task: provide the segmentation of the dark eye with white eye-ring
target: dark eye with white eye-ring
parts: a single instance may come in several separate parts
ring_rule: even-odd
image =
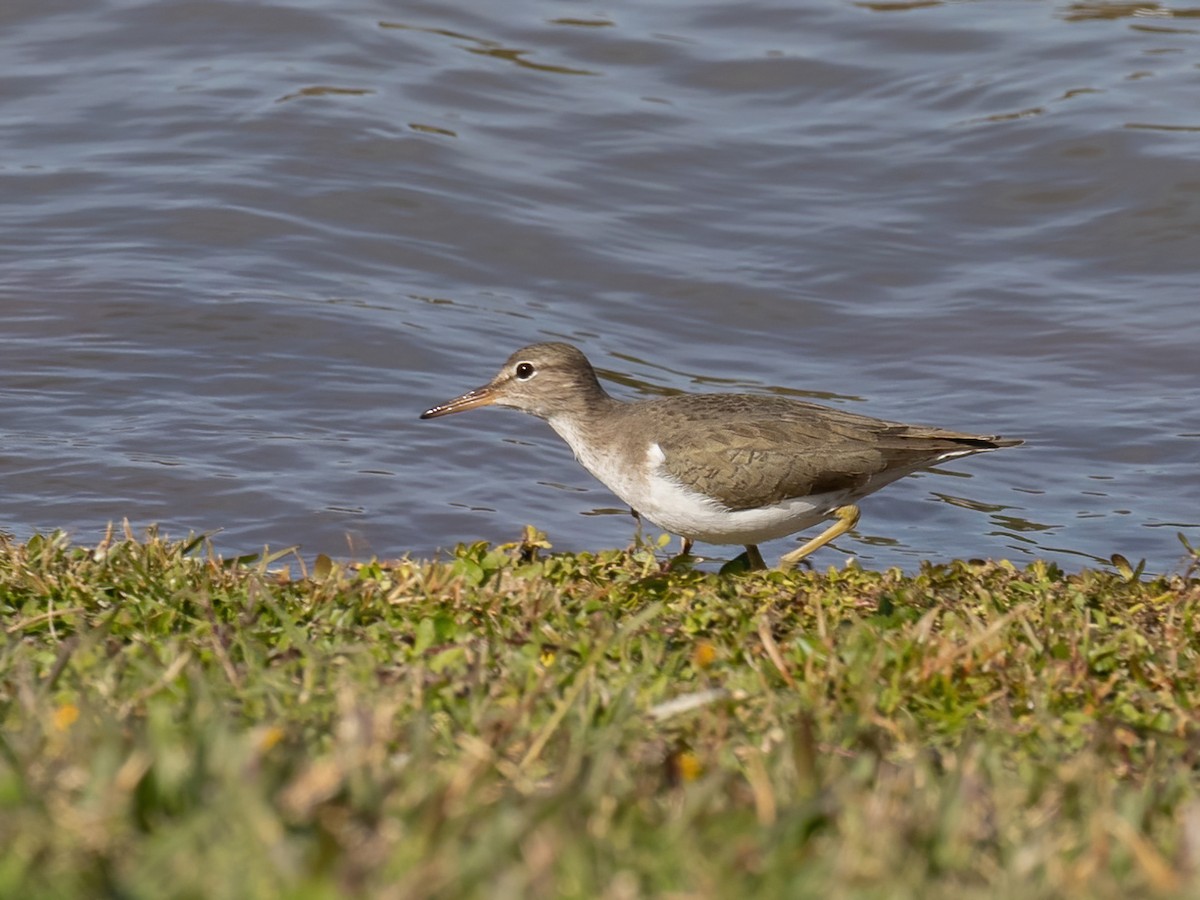
[[[523,381],[530,380],[536,373],[536,369],[533,364],[526,362],[519,362],[516,366],[514,371],[517,379]]]

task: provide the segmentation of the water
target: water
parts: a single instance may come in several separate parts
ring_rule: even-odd
[[[680,390],[787,390],[883,417],[1026,438],[1029,444],[905,480],[864,501],[861,526],[819,559],[911,568],[923,557],[1049,557],[1073,569],[1118,551],[1161,572],[1181,566],[1180,530],[1200,544],[1200,311],[1200,116],[1194,101],[1200,30],[1189,7],[1036,2],[725,4],[516,2],[482,12],[475,3],[108,1],[79,6],[9,0],[0,12],[0,330],[1,529],[19,536],[60,527],[87,543],[122,518],[178,536],[204,531],[227,553],[300,543],[305,554],[426,556],[463,540],[511,540],[533,522],[564,550],[625,546],[633,522],[540,422],[503,410],[419,423],[423,408],[485,381],[513,348],[548,338],[576,341],[624,397]]]

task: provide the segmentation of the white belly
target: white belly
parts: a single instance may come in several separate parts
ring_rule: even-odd
[[[648,478],[648,488],[638,503],[630,503],[642,515],[665,530],[695,540],[718,544],[754,544],[783,537],[807,529],[828,518],[832,510],[841,505],[847,495],[842,492],[790,499],[768,506],[753,509],[731,510],[703,495],[685,487],[657,467]],[[657,445],[652,445],[650,456],[662,455]]]
[[[835,492],[788,500],[766,507],[743,510],[731,510],[678,482],[663,468],[664,454],[657,443],[648,444],[643,466],[622,465],[609,455],[591,453],[568,423],[556,422],[551,418],[550,424],[571,447],[580,463],[624,502],[644,517],[666,531],[694,540],[718,544],[752,544],[783,537],[808,528],[828,518],[832,511],[849,499],[849,492]]]

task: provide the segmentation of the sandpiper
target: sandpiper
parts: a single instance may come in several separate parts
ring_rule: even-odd
[[[424,420],[487,405],[511,407],[544,419],[566,441],[580,463],[636,513],[683,539],[685,555],[694,541],[744,545],[751,568],[765,567],[757,544],[801,531],[832,518],[832,524],[811,540],[781,557],[780,568],[790,568],[812,552],[853,528],[859,519],[858,500],[897,479],[953,458],[1018,445],[1023,441],[886,421],[798,400],[751,394],[691,394],[628,402],[611,397],[600,384],[589,361],[579,349],[566,343],[536,343],[515,352],[487,384],[426,410]]]

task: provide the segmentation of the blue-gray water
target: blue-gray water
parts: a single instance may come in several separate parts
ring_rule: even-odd
[[[1186,6],[1032,2],[735,4],[355,3],[153,0],[60,5],[8,0],[0,14],[0,529],[21,536],[58,527],[93,542],[109,522],[158,523],[172,536],[210,530],[226,552],[301,543],[304,553],[426,555],[464,540],[515,538],[528,521],[566,550],[625,546],[632,520],[543,424],[513,412],[485,410],[431,423],[416,420],[421,409],[485,381],[513,348],[548,337],[578,342],[623,397],[672,390],[794,390],[871,415],[1026,438],[1028,444],[903,481],[864,501],[860,529],[817,558],[913,567],[920,558],[1048,556],[1074,568],[1118,551],[1161,572],[1181,566],[1179,530],[1200,541],[1200,106],[1196,106],[1200,21]]]

